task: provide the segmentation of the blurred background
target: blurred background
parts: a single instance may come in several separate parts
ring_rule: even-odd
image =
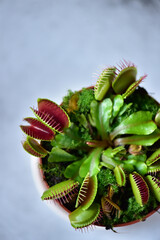
[[[160,0],[154,0],[82,0],[26,0],[0,0],[0,120],[0,146],[1,150],[0,183],[0,240],[61,239],[110,239],[114,240],[137,239],[152,239],[159,240],[160,230],[159,226],[160,216],[157,212],[145,222],[125,228],[115,229],[119,233],[96,229],[82,234],[71,227],[69,222],[52,212],[41,199],[34,183],[31,168],[30,156],[22,149],[21,141],[24,137],[19,127],[24,117],[32,116],[30,106],[36,106],[37,97],[48,98],[59,104],[68,89],[77,90],[95,84],[96,80],[92,74],[99,72],[102,67],[117,64],[122,58],[134,62],[138,68],[138,77],[147,72],[148,76],[143,85],[153,97],[160,101],[160,83],[159,79],[160,59]]]

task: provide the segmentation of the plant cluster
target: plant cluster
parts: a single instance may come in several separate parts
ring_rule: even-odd
[[[95,87],[84,89],[78,92],[69,91],[68,95],[63,100],[61,106],[47,99],[38,99],[38,109],[31,108],[36,118],[31,117],[23,119],[30,124],[20,127],[27,136],[23,144],[24,149],[29,153],[43,160],[42,168],[48,183],[49,187],[42,195],[42,200],[48,200],[52,199],[67,207],[70,211],[69,217],[71,224],[74,228],[83,228],[93,224],[105,226],[111,228],[117,224],[137,219],[141,219],[150,211],[157,207],[160,201],[160,150],[159,146],[160,132],[160,115],[159,104],[142,88],[138,85],[146,78],[146,74],[136,81],[137,69],[134,64],[124,61],[117,67],[110,67],[103,70],[99,77]]]

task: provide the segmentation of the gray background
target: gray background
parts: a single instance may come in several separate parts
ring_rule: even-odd
[[[160,50],[160,4],[159,0],[151,1],[89,0],[61,0],[57,1],[51,0],[0,0],[0,121],[1,147],[0,188],[0,239],[4,240],[57,239],[110,239],[114,240],[121,239],[151,239],[160,240],[160,217],[157,212],[145,222],[122,229],[118,229],[118,234],[111,231],[99,230],[83,234],[71,228],[70,223],[63,220],[49,209],[41,200],[33,181],[30,164],[30,156],[22,149],[21,142],[23,135],[19,128],[23,117],[32,116],[30,106],[36,106],[37,97],[45,97],[60,103],[63,95],[65,95],[68,89],[76,90],[86,86],[92,85],[97,81],[91,74],[99,71],[100,67],[116,64],[123,58],[133,61],[138,67],[138,77],[147,72],[148,77],[142,85],[160,102],[159,88]]]

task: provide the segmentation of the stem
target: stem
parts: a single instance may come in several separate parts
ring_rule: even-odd
[[[101,147],[105,148],[110,146],[109,142],[105,140],[100,141],[96,140],[91,140],[93,141],[87,141],[86,144],[90,147],[95,147],[93,148]]]

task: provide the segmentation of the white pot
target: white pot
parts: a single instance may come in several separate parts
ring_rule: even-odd
[[[43,192],[48,189],[48,186],[46,182],[44,181],[43,176],[42,170],[40,168],[41,159],[34,157],[31,156],[31,166],[33,178],[38,191],[42,197]],[[60,216],[64,219],[68,221],[68,212],[66,211],[64,211],[64,209],[59,203],[52,200],[48,200],[50,201],[44,201],[51,210],[59,216]]]

